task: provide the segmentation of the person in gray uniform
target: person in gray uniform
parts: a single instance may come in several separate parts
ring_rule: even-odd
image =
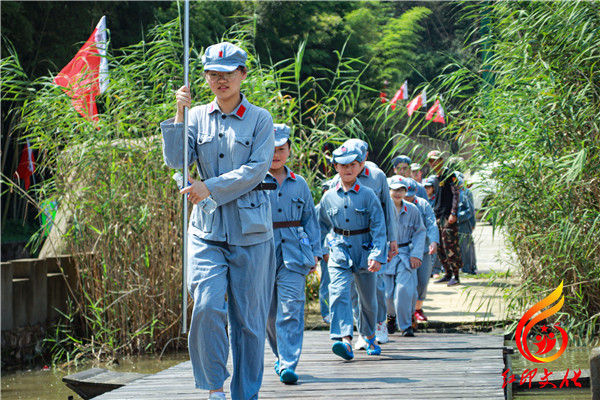
[[[399,254],[386,264],[385,271],[388,306],[388,314],[396,316],[397,327],[402,331],[402,335],[408,337],[414,336],[413,319],[417,297],[417,269],[421,266],[424,249],[426,231],[419,211],[415,205],[404,200],[408,187],[407,178],[396,175],[389,178],[390,194],[397,210],[398,226],[397,237],[399,250]]]
[[[321,248],[323,255],[320,261],[320,268],[321,272],[319,286],[319,300],[321,316],[324,323],[328,324],[330,323],[329,296],[329,287],[330,279],[327,267],[329,252],[327,244],[329,240],[328,237],[329,229],[332,227],[327,227],[320,225]],[[331,178],[322,183],[321,187],[322,187],[323,194],[330,188]],[[320,208],[320,203],[316,205],[317,216]]]
[[[208,46],[202,58],[205,78],[216,98],[211,103],[190,108],[187,138],[189,145],[188,162],[195,163],[200,180],[190,178],[191,185],[181,190],[194,205],[189,224],[188,265],[187,287],[194,302],[188,338],[189,351],[196,388],[209,390],[209,399],[224,399],[223,383],[230,376],[226,366],[230,345],[233,359],[233,374],[229,385],[232,399],[256,399],[262,383],[267,316],[271,302],[275,273],[275,252],[269,194],[264,190],[270,188],[262,183],[272,162],[274,149],[274,125],[269,112],[250,103],[241,92],[241,83],[247,76],[245,51],[229,42]],[[177,110],[175,117],[161,123],[164,162],[171,168],[183,168],[183,123],[184,107],[191,107],[192,102],[189,88],[184,86],[176,92]],[[217,204],[214,213],[200,206],[206,198]]]
[[[392,159],[392,163],[393,169],[395,174],[407,178],[412,178],[415,166],[418,166],[420,172],[420,164],[415,163],[411,163],[411,159],[406,155],[401,155]],[[424,187],[420,182],[416,181],[417,189],[417,196],[424,198],[426,198],[426,192]]]
[[[283,124],[275,124],[275,150],[271,167],[264,182],[275,184],[277,188],[270,193],[277,267],[274,290],[267,325],[267,336],[268,342],[276,358],[275,369],[282,383],[289,384],[299,381],[295,371],[301,354],[304,328],[305,286],[306,275],[315,270],[321,253],[319,225],[311,192],[303,177],[292,172],[285,164],[290,154],[290,127]]]
[[[459,202],[457,217],[459,241],[461,256],[463,263],[462,272],[468,274],[477,274],[475,247],[473,237],[473,232],[476,223],[475,212],[472,195],[464,183],[464,177],[462,173],[455,171],[458,181],[458,185],[460,189]]]
[[[386,233],[389,244],[389,249],[388,260],[397,254],[397,243],[395,237],[396,221],[393,209],[394,207],[389,194],[389,190],[385,173],[373,162],[367,161],[368,153],[368,144],[362,140],[354,138],[345,141],[342,145],[348,148],[358,149],[360,156],[358,160],[361,164],[362,169],[357,178],[366,186],[375,192],[379,200],[385,215]],[[385,296],[385,282],[381,271],[377,273],[377,298],[378,306],[376,333],[377,341],[381,344],[389,342],[386,322],[387,318],[387,310]],[[354,284],[352,294],[353,312],[358,325],[360,324],[358,304],[359,304],[358,295]],[[359,336],[354,348],[357,350],[367,348],[367,343],[363,337]],[[336,184],[339,180],[339,175],[337,175],[331,180],[332,184]]]
[[[363,185],[357,177],[363,167],[358,160],[362,154],[357,148],[342,146],[333,152],[333,163],[341,179],[323,195],[319,212],[319,223],[333,227],[330,231],[328,271],[330,275],[330,311],[331,315],[330,336],[335,342],[332,347],[333,353],[347,360],[354,358],[352,347],[353,327],[353,317],[351,297],[351,285],[355,281],[360,303],[359,332],[368,342],[367,355],[381,355],[381,348],[377,345],[375,335],[377,315],[377,300],[376,296],[377,278],[375,274],[387,259],[386,248],[386,235],[383,211],[379,200],[371,189]]]
[[[403,179],[407,185],[407,191],[404,200],[413,204],[419,209],[422,220],[426,230],[423,258],[421,266],[417,270],[417,298],[414,316],[417,321],[422,322],[428,321],[422,309],[423,303],[426,298],[428,284],[432,273],[432,255],[437,254],[437,247],[439,240],[439,233],[434,212],[427,199],[422,198],[416,195],[416,185],[414,179],[408,178]]]

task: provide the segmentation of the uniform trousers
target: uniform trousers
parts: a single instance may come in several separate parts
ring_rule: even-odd
[[[426,299],[427,289],[429,281],[431,276],[432,270],[432,256],[427,252],[423,254],[422,262],[421,266],[417,270],[417,292],[418,300],[423,301]]]
[[[325,260],[321,259],[320,262],[321,273],[319,291],[320,312],[322,317],[329,317],[330,312],[329,309],[330,305],[329,296],[329,286],[330,280],[329,271]]]
[[[353,338],[353,324],[352,287],[355,283],[358,302],[358,334],[368,337],[372,336],[375,332],[377,321],[377,275],[365,268],[357,269],[339,266],[330,264],[328,267],[331,281],[329,286],[331,323],[330,328],[330,338],[335,341],[347,336]]]
[[[472,233],[463,233],[459,232],[459,241],[461,256],[463,263],[462,271],[466,273],[475,274],[477,271],[475,251],[475,247]]]
[[[277,255],[277,269],[273,294],[267,325],[267,340],[275,356],[279,361],[279,370],[288,369],[295,371],[301,354],[303,340],[304,322],[305,290],[306,276],[291,270],[286,267],[280,254]]]
[[[388,310],[390,315],[396,315],[396,322],[399,329],[405,330],[412,325],[412,317],[414,313],[417,299],[417,270],[410,267],[409,254],[401,254],[394,257],[391,263],[397,262],[396,271],[395,275],[389,274],[385,274],[386,286],[386,298],[389,308]]]
[[[272,296],[275,273],[275,252],[273,240],[247,246],[238,246],[220,242],[204,240],[191,233],[188,250],[189,269],[187,280],[189,292],[193,299],[194,303],[188,339],[189,351],[196,388],[210,390],[219,389],[230,375],[226,367],[230,343],[233,362],[233,373],[230,385],[230,391],[232,399],[257,399],[262,382],[264,363],[264,348],[267,318]],[[229,338],[225,330],[228,321]]]
[[[386,264],[382,264],[380,272],[375,273],[377,276],[377,287],[376,291],[377,303],[377,316],[376,322],[379,323],[386,322],[387,316],[386,294],[385,279],[383,272]],[[357,323],[357,327],[360,331],[359,306],[359,302],[358,293],[356,289],[356,285],[354,283],[352,286],[352,299],[353,313],[354,319]]]

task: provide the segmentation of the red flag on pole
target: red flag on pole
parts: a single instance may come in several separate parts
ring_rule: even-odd
[[[399,90],[398,90],[393,98],[390,103],[391,103],[391,108],[394,110],[396,107],[396,102],[399,100],[406,100],[408,97],[407,81],[404,82],[404,83]]]
[[[105,16],[103,16],[87,41],[81,48],[75,56],[60,72],[54,80],[56,84],[63,87],[65,92],[72,98],[72,105],[85,119],[98,121],[96,104],[95,100],[96,96],[105,91],[108,84],[108,63],[106,57],[107,38]]]
[[[408,111],[408,115],[411,116],[415,110],[422,107],[426,107],[427,105],[426,91],[424,89],[423,92],[420,94],[410,102],[407,106]]]
[[[23,150],[22,150],[20,159],[18,167],[15,173],[16,178],[24,179],[25,189],[28,190],[30,186],[30,179],[34,172],[35,168],[33,152],[29,144],[29,140],[28,139]]]
[[[431,120],[433,117],[433,121],[436,122],[440,123],[445,124],[445,118],[444,120],[445,115],[443,109],[438,98],[438,100],[436,100],[434,104],[429,110],[426,116],[426,120]]]

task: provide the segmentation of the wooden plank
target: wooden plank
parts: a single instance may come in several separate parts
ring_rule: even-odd
[[[363,351],[355,351],[355,359],[347,362],[331,353],[331,342],[328,331],[305,331],[303,351],[297,370],[300,379],[297,385],[283,385],[273,370],[274,357],[268,345],[265,346],[265,366],[260,398],[313,399],[354,399],[375,398],[384,399],[401,397],[415,399],[470,399],[475,398],[504,399],[502,372],[504,368],[502,350],[504,342],[503,337],[487,335],[418,333],[415,338],[404,338],[397,334],[390,336],[390,342],[382,346],[383,352],[381,356],[369,356]],[[191,365],[188,361],[99,396],[97,400],[114,400],[165,399],[182,400],[203,398],[208,392],[194,388]],[[231,356],[228,361],[228,367],[231,373]],[[229,382],[225,382],[225,389],[227,393]]]

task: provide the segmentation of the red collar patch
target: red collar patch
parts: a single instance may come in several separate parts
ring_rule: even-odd
[[[242,118],[244,116],[246,109],[247,108],[243,105],[240,105],[240,106],[237,111],[236,114],[239,118]]]
[[[339,189],[341,185],[341,184],[339,181],[336,185],[336,191],[339,190]]]
[[[408,211],[406,204],[404,207],[404,211],[407,212],[407,209]]]
[[[223,50],[219,51],[219,57],[222,58],[223,56],[223,51],[221,51]]]
[[[296,180],[296,176],[291,170],[290,172],[290,177],[294,180]]]
[[[359,192],[360,186],[359,184],[355,184],[355,187],[354,185],[353,189],[355,192]]]
[[[370,171],[369,171],[368,167],[365,167],[365,175],[368,176],[370,175]]]
[[[207,112],[212,113],[214,110],[214,102],[210,104],[209,111]]]

